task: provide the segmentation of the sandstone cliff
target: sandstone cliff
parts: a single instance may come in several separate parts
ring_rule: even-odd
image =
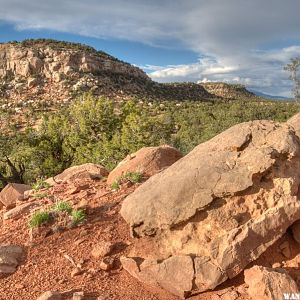
[[[68,102],[83,92],[91,92],[96,95],[102,95],[117,99],[125,99],[134,97],[147,99],[168,100],[206,100],[214,98],[225,98],[229,99],[252,96],[249,92],[245,93],[245,89],[223,84],[219,85],[211,84],[182,83],[162,84],[152,81],[143,70],[119,60],[103,52],[84,45],[50,40],[26,40],[20,43],[14,42],[0,44],[0,97],[8,100],[21,101],[22,105],[28,101],[44,101],[46,106],[51,104]]]

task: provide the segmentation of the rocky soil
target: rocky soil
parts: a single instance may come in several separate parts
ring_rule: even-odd
[[[62,292],[71,291],[64,299],[71,299],[74,291],[84,291],[86,299],[110,299],[123,300],[141,299],[174,300],[179,298],[161,289],[141,283],[131,276],[119,265],[119,258],[129,253],[133,246],[133,240],[130,236],[127,224],[119,214],[120,206],[125,197],[136,189],[140,184],[129,187],[124,184],[118,192],[112,192],[110,187],[105,182],[86,179],[75,183],[65,183],[49,189],[48,194],[64,200],[70,199],[74,204],[84,198],[89,205],[87,222],[79,227],[49,234],[46,228],[41,230],[41,233],[32,240],[28,226],[29,215],[25,214],[18,219],[9,220],[4,222],[0,229],[0,244],[13,244],[20,245],[25,253],[25,257],[15,273],[5,278],[0,279],[0,299],[19,299],[30,300],[35,299],[46,291],[58,291]],[[300,261],[300,246],[294,240],[289,230],[284,236],[264,253],[254,264],[270,267],[286,269],[295,281],[300,284],[300,272],[298,268]],[[244,275],[242,274],[237,277],[224,283],[212,292],[205,292],[190,299],[199,300],[220,299],[227,300],[235,299],[244,300],[250,300],[247,291],[247,286],[244,282]],[[110,256],[117,261],[115,269],[107,271],[101,269],[101,261],[92,257],[91,253],[95,245],[109,241],[117,245]],[[76,264],[82,264],[83,273],[72,277],[72,273],[75,268],[65,255],[72,258]],[[88,188],[70,196],[73,189],[73,184],[78,185],[89,184]],[[281,249],[283,244],[288,246],[289,252],[284,254]]]

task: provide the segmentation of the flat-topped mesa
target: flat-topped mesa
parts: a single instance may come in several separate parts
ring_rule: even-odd
[[[245,86],[240,84],[231,84],[220,82],[208,82],[206,83],[200,83],[209,93],[213,94],[222,98],[230,99],[251,98],[255,97],[257,96],[253,93],[247,90]]]
[[[252,121],[234,126],[205,143],[201,144],[188,154],[160,173],[152,177],[124,200],[121,210],[121,214],[130,226],[133,237],[139,237],[128,257],[122,259],[123,267],[139,280],[162,287],[181,297],[186,297],[198,292],[213,289],[222,282],[239,274],[248,264],[256,259],[270,246],[284,234],[288,227],[300,218],[300,141],[293,128],[287,124],[282,124],[269,121]]]

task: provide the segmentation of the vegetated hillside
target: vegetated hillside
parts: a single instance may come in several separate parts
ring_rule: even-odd
[[[98,51],[86,45],[43,39],[37,40],[26,40],[22,42],[12,42],[0,44],[0,97],[10,100],[2,105],[13,106],[11,99],[17,107],[35,105],[39,105],[45,107],[67,103],[83,92],[89,91],[95,95],[107,96],[115,100],[132,98],[158,100],[206,100],[214,98],[220,98],[230,99],[244,97],[254,97],[254,93],[246,92],[244,87],[226,84],[217,84],[178,83],[162,84],[153,81],[139,68],[124,62],[102,51]]]
[[[111,97],[116,100],[131,97],[158,99],[181,100],[203,100],[213,98],[201,85],[193,83],[174,85],[163,85],[153,81],[139,68],[119,60],[103,52],[84,45],[50,40],[26,40],[19,43],[13,42],[0,45],[0,90],[3,98],[22,100],[23,106],[28,100],[45,101],[44,105],[48,105],[52,102],[67,102],[73,99],[82,92],[90,91],[95,95],[102,95]]]
[[[137,101],[129,100],[116,103],[104,97],[97,98],[88,94],[79,98],[68,107],[43,116],[38,125],[34,125],[29,115],[23,130],[19,130],[19,126],[6,112],[1,114],[0,155],[2,159],[0,163],[0,179],[4,185],[7,181],[28,182],[33,182],[39,177],[49,177],[60,172],[69,166],[88,162],[99,163],[111,170],[122,158],[144,146],[155,146],[163,144],[168,144],[177,148],[185,154],[199,144],[209,139],[233,125],[246,121],[260,119],[273,119],[279,121],[284,121],[300,110],[299,105],[294,102],[257,101],[239,100],[202,102],[196,101]]]

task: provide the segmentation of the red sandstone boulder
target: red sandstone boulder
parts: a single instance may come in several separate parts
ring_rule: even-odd
[[[20,263],[23,253],[23,251],[21,247],[16,245],[0,245],[0,277],[6,276],[11,274],[15,272],[17,268]]]
[[[23,196],[25,191],[30,190],[31,188],[29,185],[13,183],[9,183],[9,184],[4,187],[4,188],[0,193],[0,202],[8,209],[14,208],[16,205],[17,200],[18,200]]]
[[[162,287],[183,298],[214,288],[226,280],[234,277],[245,269],[248,264],[256,259],[285,233],[288,227],[300,218],[300,200],[298,191],[300,183],[300,141],[295,132],[289,125],[266,121],[254,121],[236,125],[210,140],[198,146],[184,157],[165,170],[153,176],[140,186],[123,201],[120,213],[130,226],[132,236],[137,238],[127,257],[122,259],[123,267],[140,281]],[[183,277],[174,276],[176,272],[185,272]]]
[[[107,176],[109,173],[103,166],[91,163],[87,163],[85,164],[80,165],[76,166],[73,166],[65,170],[61,173],[57,175],[46,180],[47,184],[53,185],[57,183],[65,182],[69,180],[70,181],[77,179],[90,178],[101,178]]]
[[[116,168],[109,174],[107,181],[108,184],[111,184],[117,180],[123,175],[130,172],[138,172],[142,174],[147,177],[150,177],[160,172],[170,166],[182,157],[182,154],[176,149],[167,145],[156,147],[145,147],[130,155],[120,162]]]

